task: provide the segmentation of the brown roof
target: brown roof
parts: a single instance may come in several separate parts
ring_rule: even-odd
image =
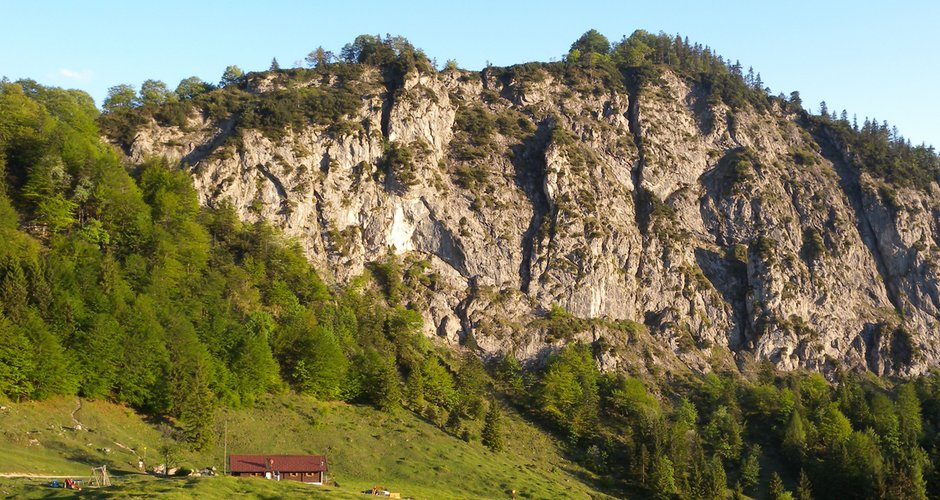
[[[229,459],[231,472],[264,472],[269,471],[292,472],[319,472],[328,471],[326,457],[321,455],[230,455]]]

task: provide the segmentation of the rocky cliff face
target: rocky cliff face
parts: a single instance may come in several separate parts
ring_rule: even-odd
[[[905,374],[919,373],[940,361],[933,332],[940,317],[937,263],[940,188],[893,191],[889,201],[880,181],[859,173],[851,152],[825,133],[810,134],[795,115],[782,110],[731,109],[706,97],[704,90],[666,70],[659,82],[635,92],[607,89],[589,80],[574,84],[539,69],[521,76],[511,71],[412,73],[393,86],[374,68],[357,77],[363,93],[358,110],[340,124],[287,128],[275,135],[241,126],[236,117],[214,121],[198,109],[183,129],[150,124],[139,131],[128,152],[133,161],[164,154],[191,170],[203,204],[230,203],[246,221],[266,220],[298,240],[327,278],[343,283],[391,253],[404,261],[422,263],[424,291],[411,299],[424,315],[427,334],[494,353],[507,351],[530,360],[573,338],[593,342],[605,368],[706,371],[755,358],[769,360],[782,369],[808,368],[829,373],[841,367]],[[258,96],[280,85],[268,74],[250,80],[248,90]],[[555,305],[584,320],[545,315]],[[330,88],[329,79],[291,84]]]

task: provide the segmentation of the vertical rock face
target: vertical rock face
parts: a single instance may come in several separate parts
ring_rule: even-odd
[[[812,135],[784,110],[736,109],[709,101],[703,90],[666,70],[660,81],[637,92],[567,84],[545,71],[408,74],[400,84],[390,86],[376,69],[358,76],[363,92],[357,111],[338,124],[289,127],[274,135],[240,125],[237,117],[214,121],[196,112],[185,130],[151,124],[139,131],[129,150],[132,161],[159,154],[171,157],[190,170],[204,205],[230,204],[245,221],[266,220],[300,242],[313,262],[339,284],[361,273],[367,264],[392,254],[425,262],[436,278],[425,299],[414,304],[424,314],[426,332],[455,344],[472,342],[486,353],[508,352],[533,360],[559,344],[577,339],[593,342],[605,368],[660,366],[708,371],[733,359],[765,358],[783,369],[807,368],[828,373],[840,367],[906,374],[918,373],[940,361],[933,332],[940,314],[937,263],[940,188],[894,191],[889,201],[879,181],[858,172],[852,153],[826,134]],[[554,307],[585,319],[574,336],[556,336],[543,314]],[[262,80],[250,87],[258,95],[271,91],[271,82]],[[304,82],[298,85],[329,87],[331,83]]]

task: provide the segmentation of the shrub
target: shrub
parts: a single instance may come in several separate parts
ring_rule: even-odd
[[[392,141],[386,147],[381,160],[381,164],[386,171],[386,175],[390,175],[398,182],[407,188],[416,185],[419,180],[417,174],[417,170],[414,163],[415,158],[415,154],[412,148],[407,145],[403,145],[396,141]]]
[[[474,139],[487,140],[490,138],[495,127],[495,121],[492,114],[481,106],[474,105],[470,107],[463,107],[459,108],[455,120],[455,124],[458,130],[469,133]]]
[[[245,107],[242,113],[240,123],[243,127],[257,129],[273,139],[279,138],[287,127],[301,128],[310,123],[321,125],[329,125],[341,120],[346,116],[356,111],[361,103],[360,98],[349,91],[341,89],[293,88],[263,94],[251,100]]]
[[[819,231],[814,228],[806,228],[803,233],[803,243],[801,251],[805,259],[811,262],[817,260],[828,252],[827,251],[823,239]]]
[[[535,131],[535,126],[526,116],[519,112],[511,109],[506,109],[497,116],[496,120],[496,124],[500,134],[517,140],[521,142],[532,135]]]

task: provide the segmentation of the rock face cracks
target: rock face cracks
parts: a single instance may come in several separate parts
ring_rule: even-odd
[[[707,99],[702,88],[666,71],[660,81],[637,92],[602,88],[596,81],[567,82],[539,68],[520,77],[490,69],[480,75],[457,71],[406,76],[392,85],[376,70],[366,70],[359,78],[363,93],[359,110],[347,117],[348,127],[311,126],[286,130],[277,139],[238,126],[233,118],[215,122],[196,112],[185,130],[151,124],[139,133],[128,151],[133,161],[162,154],[187,165],[204,204],[230,202],[245,221],[267,220],[298,240],[327,279],[341,284],[362,272],[367,264],[394,255],[404,262],[421,261],[430,279],[411,304],[424,314],[426,335],[482,350],[485,355],[507,352],[534,362],[568,341],[592,342],[603,369],[705,371],[764,358],[784,369],[803,367],[829,373],[848,366],[884,373],[915,374],[940,363],[934,330],[940,317],[940,283],[935,266],[940,248],[940,191],[896,190],[890,200],[882,182],[862,174],[851,153],[821,131],[808,131],[798,117],[781,110],[730,109]],[[585,320],[578,331],[561,334],[544,314],[555,306]],[[395,190],[388,187],[390,144],[400,154],[394,167]],[[331,81],[294,83],[329,87]]]

